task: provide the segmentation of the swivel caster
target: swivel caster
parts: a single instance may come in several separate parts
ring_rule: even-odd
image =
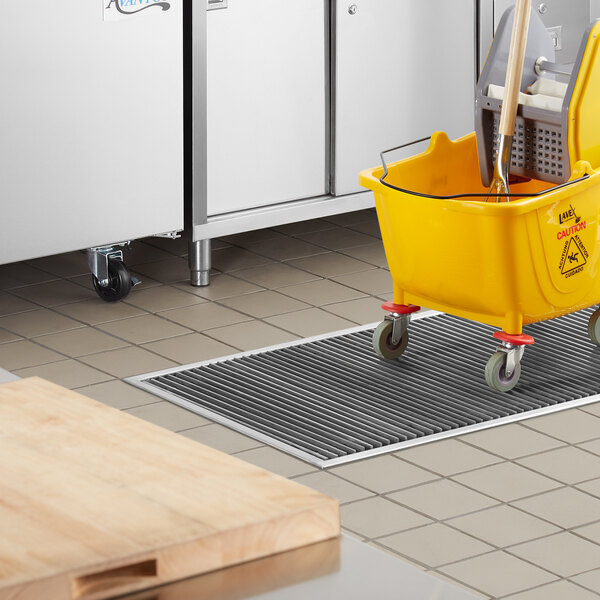
[[[497,352],[492,355],[488,361],[485,368],[485,376],[486,382],[491,389],[500,392],[506,392],[512,390],[517,384],[520,378],[521,372],[521,367],[520,363],[526,346],[534,343],[534,339],[530,336],[524,334],[514,335],[507,334],[503,332],[495,332],[494,337],[500,341],[501,345],[497,347]]]
[[[420,310],[420,307],[412,305],[397,305],[389,302],[382,305],[383,309],[389,312],[384,321],[378,325],[374,331],[372,341],[375,353],[380,357],[386,359],[398,359],[404,352],[408,344],[409,339],[409,335],[407,330],[411,314]]]
[[[600,309],[596,309],[590,317],[588,324],[588,334],[592,342],[600,347]]]
[[[132,287],[140,283],[139,279],[132,277],[123,263],[123,252],[114,248],[114,246],[91,248],[87,250],[88,262],[92,275],[92,280],[94,288],[101,299],[107,302],[115,302],[124,299],[129,293]],[[127,245],[127,242],[115,245]]]
[[[129,293],[133,285],[131,277],[129,272],[121,260],[115,259],[108,259],[108,276],[103,286],[96,276],[92,274],[92,279],[95,290],[101,299],[107,302],[115,302],[124,299]]]

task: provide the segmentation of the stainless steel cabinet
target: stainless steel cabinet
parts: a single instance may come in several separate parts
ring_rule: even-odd
[[[21,2],[2,2],[0,32],[0,264],[183,229],[183,64],[182,0],[169,0],[169,9],[151,6],[139,14],[116,14],[113,21],[106,7],[115,12],[114,4],[101,0],[29,0]]]
[[[322,0],[298,0],[292,3],[278,0],[230,1],[227,9],[209,11],[207,15],[207,112],[208,180],[207,211],[210,216],[309,197],[320,196],[326,194],[327,95],[324,83],[326,76],[326,9]]]
[[[453,138],[473,131],[473,111],[476,64],[476,3],[470,0],[364,0],[353,3],[337,2],[335,27],[335,194],[346,194],[359,191],[357,176],[359,171],[378,164],[380,151],[425,137],[437,130],[444,130]],[[416,148],[407,151],[415,154]]]

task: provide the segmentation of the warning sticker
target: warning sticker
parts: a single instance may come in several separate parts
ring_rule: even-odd
[[[579,236],[575,235],[565,242],[561,256],[559,268],[562,274],[566,277],[570,277],[582,271],[589,255]]]

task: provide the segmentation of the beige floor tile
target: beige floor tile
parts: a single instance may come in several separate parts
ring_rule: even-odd
[[[568,484],[572,484],[600,477],[600,458],[583,450],[569,446],[518,460],[517,462],[535,471]]]
[[[221,306],[212,302],[207,302],[201,304],[177,309],[164,311],[159,315],[169,320],[194,330],[201,331],[208,329],[216,328],[249,320],[251,318]]]
[[[25,299],[49,308],[74,302],[92,299],[96,294],[91,290],[87,290],[67,280],[57,280],[24,287],[13,290],[13,293]]]
[[[600,417],[600,402],[595,402],[579,407],[579,410],[586,412],[587,412],[596,416]]]
[[[75,389],[77,392],[110,406],[121,410],[151,404],[158,402],[160,398],[141,389],[120,380],[114,380],[106,382]]]
[[[573,532],[574,533],[581,537],[583,537],[599,545],[600,545],[600,520],[598,522],[588,525],[574,529]]]
[[[31,261],[27,261],[26,264],[42,270],[59,277],[69,277],[91,273],[90,272],[85,252],[72,252],[63,254],[39,258]]]
[[[85,327],[64,332],[56,333],[34,338],[37,343],[68,356],[75,357],[111,350],[128,346],[128,343],[113,336],[102,332],[90,327]]]
[[[4,316],[27,311],[38,309],[40,308],[40,306],[25,300],[9,292],[0,292],[0,316]]]
[[[355,323],[341,318],[318,308],[311,308],[300,311],[266,318],[265,321],[277,327],[288,330],[302,337],[307,337],[341,330],[353,327]]]
[[[147,276],[158,282],[167,283],[186,280],[190,279],[190,271],[188,263],[186,259],[179,257],[173,257],[168,259],[155,262],[150,262],[136,265],[134,270],[143,276]]]
[[[211,256],[212,266],[219,271],[226,273],[233,272],[238,270],[251,268],[267,264],[274,262],[267,257],[259,255],[239,247],[230,247],[212,250]]]
[[[285,236],[271,228],[264,228],[257,230],[249,231],[222,237],[221,239],[231,244],[243,247],[249,244],[253,244],[263,240],[274,239],[283,239]]]
[[[9,342],[0,345],[0,367],[10,371],[12,370],[35,366],[65,360],[65,356],[27,340]]]
[[[163,285],[137,291],[126,299],[126,303],[149,312],[155,313],[163,310],[179,308],[196,304],[203,302],[204,300],[196,295],[168,285]]]
[[[124,255],[123,260],[126,265],[130,266],[163,260],[167,260],[173,257],[173,254],[155,246],[150,245],[142,241],[136,240],[129,247],[124,249]]]
[[[342,525],[367,538],[378,538],[431,523],[431,520],[409,509],[403,507],[380,496],[376,496],[341,506],[341,513]]]
[[[140,344],[191,333],[189,329],[156,315],[143,315],[114,322],[101,324],[96,327],[108,333],[119,337],[135,344]]]
[[[513,459],[563,446],[564,442],[559,441],[518,424],[510,424],[491,428],[477,432],[460,436],[460,440],[479,447],[490,452],[512,460]]]
[[[341,250],[343,254],[347,255],[378,267],[387,268],[388,264],[382,242],[380,241],[374,243]]]
[[[382,302],[377,297],[368,296],[368,297],[337,303],[326,305],[322,309],[359,324],[364,325],[374,323],[382,320],[385,315],[381,308]]]
[[[146,314],[145,310],[133,306],[125,302],[115,302],[108,303],[97,297],[90,300],[55,307],[55,311],[72,318],[88,324],[93,325],[124,319],[139,315]],[[142,292],[137,290],[129,296],[129,299]]]
[[[506,597],[506,600],[598,600],[598,595],[588,591],[575,584],[568,581],[563,580],[552,583],[527,591]]]
[[[255,448],[262,447],[262,443],[256,440],[241,434],[221,425],[214,423],[209,424],[180,432],[183,436],[228,454],[236,453]]]
[[[568,532],[563,532],[552,536],[524,543],[510,548],[510,553],[524,559],[563,577],[568,577],[596,568],[600,563],[600,546]]]
[[[238,352],[235,348],[228,346],[205,335],[197,333],[193,333],[188,335],[179,336],[142,345],[142,347],[183,365],[202,361],[232,354]]]
[[[583,483],[576,485],[577,488],[586,492],[600,499],[600,478],[598,478],[593,480]]]
[[[428,569],[423,565],[408,559],[408,558],[395,551],[390,548],[380,544],[376,541],[371,540],[371,541],[366,540],[360,536],[342,528],[342,529],[347,535],[351,535],[357,539],[364,541],[367,545],[377,549],[377,550],[402,561],[405,564],[409,564],[413,567],[418,569],[424,572]],[[456,587],[457,585],[455,582],[454,584]]]
[[[572,577],[571,580],[584,587],[600,595],[600,569],[597,569]]]
[[[265,446],[258,448],[237,453],[234,455],[240,459],[285,477],[292,477],[316,471],[316,467],[273,448]]]
[[[560,532],[559,528],[533,516],[507,505],[501,505],[449,520],[448,524],[484,541],[501,548]]]
[[[436,570],[427,570],[427,572],[437,578],[452,584],[455,588],[457,587],[466,591],[478,598],[485,600],[495,600],[489,595],[481,592],[459,581],[453,578],[447,576],[440,572]]]
[[[273,230],[283,234],[293,236],[298,235],[331,229],[336,227],[336,225],[322,219],[311,219],[313,220],[295,222],[271,228],[274,229]]]
[[[430,567],[437,567],[441,565],[462,560],[471,557],[480,555],[493,550],[492,546],[464,534],[442,524],[435,523],[425,526],[378,539],[378,543],[389,547],[403,555]]]
[[[572,444],[579,443],[600,437],[600,418],[576,409],[571,409],[532,419],[528,419],[525,424],[528,427]]]
[[[252,350],[271,346],[299,339],[296,335],[275,327],[267,323],[252,320],[234,325],[207,330],[205,334],[228,345],[243,351]]]
[[[278,238],[265,240],[245,245],[249,251],[277,260],[282,261],[317,255],[327,251],[322,247],[314,245],[300,239],[289,237]]]
[[[348,225],[349,229],[370,235],[377,238],[381,238],[381,230],[378,221],[366,221],[368,222],[358,223]]]
[[[41,309],[22,313],[16,314],[0,318],[0,327],[26,338],[75,329],[83,326],[83,324],[48,309]]]
[[[309,273],[282,263],[273,263],[259,267],[241,270],[236,272],[236,276],[260,286],[271,289],[275,289],[287,286],[296,285],[307,282],[317,280],[318,276]]]
[[[383,295],[387,296],[392,294],[393,286],[392,278],[388,270],[380,268],[358,273],[344,275],[333,278],[333,280],[344,285],[370,295]]]
[[[175,239],[169,238],[148,237],[144,239],[145,244],[161,249],[173,255],[180,256],[187,255],[188,251],[189,241],[183,236]],[[212,243],[214,247],[218,246],[217,240],[213,240]]]
[[[13,263],[0,265],[0,289],[4,290],[17,288],[24,286],[41,283],[47,281],[55,280],[56,276],[33,267],[22,262],[20,263]]]
[[[452,477],[457,481],[490,496],[506,502],[533,495],[559,487],[560,484],[544,476],[536,474],[529,470],[513,463],[505,462]]]
[[[322,277],[329,277],[373,269],[373,265],[364,262],[336,252],[325,252],[327,253],[295,260],[290,260],[287,264]]]
[[[139,347],[126,347],[128,348],[119,349],[83,357],[79,360],[96,368],[121,378],[169,368],[177,366],[175,362],[171,361]]]
[[[557,580],[556,576],[544,570],[508,554],[503,551],[497,551],[485,555],[469,559],[441,568],[440,571],[476,589],[489,594],[495,598],[518,592]]]
[[[295,478],[297,482],[317,490],[325,494],[338,499],[340,503],[344,503],[351,502],[373,496],[373,493],[361,487],[346,481],[332,474],[325,471],[317,471],[317,472]]]
[[[331,468],[330,471],[360,486],[378,493],[385,493],[420,484],[436,479],[436,475],[389,455],[385,455],[366,459],[340,466]]]
[[[448,476],[490,465],[501,461],[501,459],[486,452],[463,443],[455,439],[446,439],[409,448],[399,451],[396,455],[403,459],[445,476]]]
[[[372,222],[376,222],[377,218],[376,213],[374,208],[368,208],[350,212],[337,214],[324,217],[324,220],[328,221],[340,226],[348,226],[357,223]]]
[[[123,410],[127,413],[155,424],[172,431],[179,431],[194,428],[211,422],[198,415],[166,401],[160,401],[153,404],[149,404]]]
[[[211,277],[211,281],[209,286],[198,287],[194,288],[193,293],[196,297],[212,300],[218,300],[226,298],[236,297],[260,291],[261,287],[238,278],[227,274],[220,274]],[[176,285],[182,290],[191,287],[186,282]]]
[[[298,237],[307,242],[332,250],[338,250],[373,243],[376,238],[359,232],[344,228],[331,229],[331,230],[316,232],[300,235]]]
[[[440,479],[429,483],[387,495],[393,500],[439,520],[447,519],[480,510],[498,503],[494,500],[447,479]]]
[[[310,308],[310,305],[275,291],[267,290],[237,297],[225,299],[219,302],[232,309],[252,316],[256,318],[261,318],[298,311],[306,308]]]
[[[600,500],[578,490],[568,487],[562,488],[529,498],[514,502],[514,506],[564,528],[570,528],[590,523],[600,519]]]
[[[320,306],[363,297],[365,294],[326,279],[319,280],[302,284],[280,288],[279,292],[301,301],[306,302],[315,306]]]
[[[72,389],[105,381],[112,379],[111,376],[96,369],[81,363],[75,360],[70,359],[37,366],[13,370],[14,374],[22,378],[36,376],[41,377],[59,385]]]
[[[4,343],[14,342],[19,340],[22,339],[20,336],[1,328],[0,329],[0,344],[6,344]]]
[[[587,451],[600,456],[600,439],[599,439],[586,442],[576,445],[580,448]]]

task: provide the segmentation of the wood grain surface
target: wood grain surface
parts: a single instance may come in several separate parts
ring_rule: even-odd
[[[0,385],[0,599],[101,599],[154,586],[299,547],[340,535],[339,510],[337,501],[322,494],[41,379],[33,378]]]

